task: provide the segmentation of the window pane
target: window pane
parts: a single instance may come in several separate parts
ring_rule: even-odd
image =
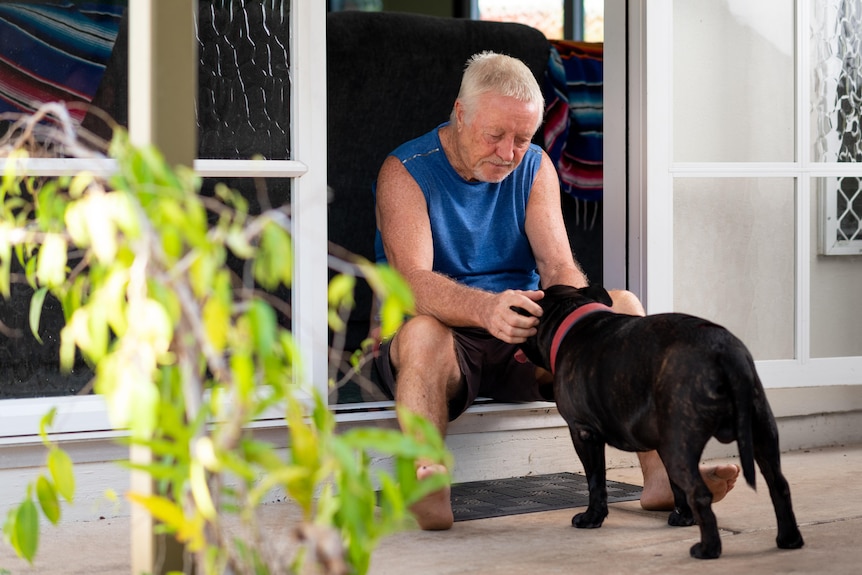
[[[0,3],[0,115],[0,134],[4,134],[18,114],[33,112],[46,102],[64,102],[75,127],[86,126],[92,119],[87,110],[94,100],[112,95],[112,84],[106,80],[106,72],[112,65],[113,47],[120,30],[127,0],[64,1]],[[56,396],[91,392],[88,385],[93,372],[79,359],[71,373],[65,374],[59,371],[59,333],[65,322],[60,303],[49,294],[45,299],[38,330],[42,343],[37,342],[30,329],[29,303],[34,291],[25,283],[23,270],[13,262],[13,283],[10,299],[0,298],[0,399]]]
[[[79,356],[71,373],[61,373],[59,364],[60,350],[60,333],[65,324],[63,311],[59,301],[49,294],[46,298],[40,320],[39,335],[43,343],[39,343],[31,333],[29,314],[33,291],[26,282],[24,270],[13,263],[11,297],[7,300],[0,296],[0,399],[44,397],[92,393],[90,382],[94,373]],[[223,177],[218,179],[204,178],[202,184],[202,193],[213,196],[216,183],[222,183],[236,190],[241,190],[249,201],[249,209],[253,213],[290,203],[292,179],[282,178],[260,179]],[[267,300],[274,308],[282,326],[290,330],[290,313],[291,291],[280,286],[268,295]],[[234,275],[235,285],[251,285],[250,268],[242,261],[229,256],[227,264]],[[78,261],[69,261],[69,267],[75,268]]]
[[[794,180],[787,178],[717,178],[713,179],[677,179],[674,184],[674,310],[701,316],[725,326],[746,343],[757,360],[794,358],[795,278],[795,219]]]
[[[678,162],[786,162],[794,160],[795,113],[794,108],[794,3],[781,0],[674,0],[674,75],[674,144],[673,159]]]
[[[811,124],[812,157],[815,162],[862,162],[862,137],[860,133],[860,117],[862,113],[862,30],[859,26],[859,20],[862,15],[862,0],[813,0],[812,4],[811,49],[811,79],[812,91]]]
[[[825,255],[862,255],[862,176],[843,176],[816,179],[814,183],[818,192],[819,219],[816,223],[819,231],[819,240],[818,253]]]
[[[77,122],[107,139],[111,136],[110,128],[98,115],[87,113],[85,104],[97,105],[121,125],[128,126],[128,51],[127,0],[72,0],[63,2],[0,3],[0,111],[31,112],[41,101],[67,101]],[[199,158],[246,159],[258,154],[268,159],[290,159],[289,1],[285,0],[199,0],[198,38],[199,42]],[[39,344],[29,330],[29,302],[33,290],[18,284],[10,300],[0,300],[0,398],[53,396],[84,392],[92,374],[82,362],[72,375],[59,374],[59,332],[64,322],[59,303],[48,297],[42,317],[40,335],[45,345]],[[290,203],[290,180],[270,180],[263,188],[249,178],[227,182],[242,192],[253,208],[265,202],[278,206]],[[204,181],[204,193],[212,190],[212,181]]]
[[[290,159],[290,64],[289,1],[260,0],[243,2],[228,0],[199,0],[198,38],[199,42],[199,81],[198,104],[199,158],[246,159],[258,154],[267,159]]]
[[[518,22],[531,26],[543,32],[548,39],[564,39],[563,0],[478,0],[479,20]]]
[[[603,42],[604,38],[604,0],[583,0],[584,22],[583,40],[587,42]]]
[[[833,357],[862,356],[862,308],[858,286],[862,285],[862,255],[825,256],[818,253],[818,233],[824,222],[821,211],[812,210],[812,232],[810,253],[811,309],[811,357]],[[812,187],[812,205],[817,205],[817,192],[836,188],[836,178],[819,178],[814,181]],[[858,178],[839,178],[843,180],[854,180],[858,182]]]
[[[121,18],[127,4],[126,0],[43,2],[0,3],[0,113],[31,113],[44,103],[58,101],[66,103],[75,122],[80,124],[86,116],[87,106],[98,94],[120,26]],[[0,120],[0,133],[4,132],[9,123],[9,118]]]
[[[13,264],[13,283],[9,300],[0,297],[0,384],[0,399],[45,397],[91,393],[88,383],[92,378],[93,373],[82,360],[76,361],[74,369],[68,374],[61,373],[59,368],[60,346],[59,333],[65,323],[62,309],[59,301],[50,295],[46,297],[40,321],[39,335],[43,343],[39,343],[31,333],[29,318],[29,303],[34,291],[23,280],[23,269]]]
[[[258,154],[267,159],[290,159],[290,129],[289,2],[284,0],[198,0],[199,88],[198,96],[199,158],[246,159]],[[86,113],[89,103],[103,110],[120,125],[127,126],[128,31],[123,18],[129,0],[73,1],[63,2],[0,3],[0,112],[32,112],[43,102],[62,101],[67,103],[75,120],[107,140],[111,135],[110,128],[97,115]]]

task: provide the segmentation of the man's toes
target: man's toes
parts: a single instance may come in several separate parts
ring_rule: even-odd
[[[710,468],[704,469],[702,473],[704,480],[709,488],[713,495],[713,502],[717,502],[724,498],[730,490],[734,487],[741,468],[734,464],[720,465]]]

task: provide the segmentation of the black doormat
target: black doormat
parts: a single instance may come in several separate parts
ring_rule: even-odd
[[[583,475],[564,472],[554,474],[540,475],[453,484],[451,488],[451,497],[455,521],[463,521],[520,514],[588,506],[588,491],[587,480]],[[640,486],[611,481],[607,481],[608,503],[639,499],[642,490]]]

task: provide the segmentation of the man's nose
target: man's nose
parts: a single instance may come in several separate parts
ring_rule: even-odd
[[[497,154],[503,161],[510,162],[514,160],[515,153],[514,152],[515,147],[513,138],[505,138],[500,141],[497,147]]]

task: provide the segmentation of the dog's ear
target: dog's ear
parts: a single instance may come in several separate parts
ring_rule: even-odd
[[[608,306],[612,306],[612,300],[605,288],[599,284],[592,284],[580,290],[582,294],[598,302]]]

